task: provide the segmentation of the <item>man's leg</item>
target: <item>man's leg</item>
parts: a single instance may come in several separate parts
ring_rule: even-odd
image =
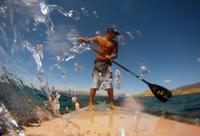
[[[95,88],[91,88],[90,91],[89,104],[89,109],[92,110],[93,110],[94,100],[95,95],[96,93],[96,89]]]
[[[108,97],[108,101],[110,105],[112,110],[116,109],[115,108],[115,105],[113,103],[114,94],[113,93],[113,89],[111,88],[109,89],[107,89]]]

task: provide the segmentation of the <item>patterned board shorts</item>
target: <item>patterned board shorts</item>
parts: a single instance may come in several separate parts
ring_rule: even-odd
[[[112,81],[112,70],[111,68],[112,64],[111,62],[97,61],[96,59],[95,64],[92,75],[93,79],[93,83],[92,88],[94,88],[98,90],[101,89],[99,90],[103,90],[112,89],[113,88]]]

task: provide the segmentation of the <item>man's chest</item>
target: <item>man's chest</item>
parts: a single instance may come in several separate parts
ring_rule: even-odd
[[[102,48],[113,49],[115,47],[112,41],[110,41],[102,39],[102,40],[99,41],[99,46]]]

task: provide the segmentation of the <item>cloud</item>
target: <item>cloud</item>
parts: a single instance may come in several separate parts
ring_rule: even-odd
[[[165,81],[163,82],[167,84],[173,81],[169,79],[165,79],[167,80],[163,80]]]

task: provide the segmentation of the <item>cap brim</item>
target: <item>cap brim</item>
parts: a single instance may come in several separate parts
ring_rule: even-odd
[[[115,32],[116,35],[120,35],[120,33],[119,32]]]

